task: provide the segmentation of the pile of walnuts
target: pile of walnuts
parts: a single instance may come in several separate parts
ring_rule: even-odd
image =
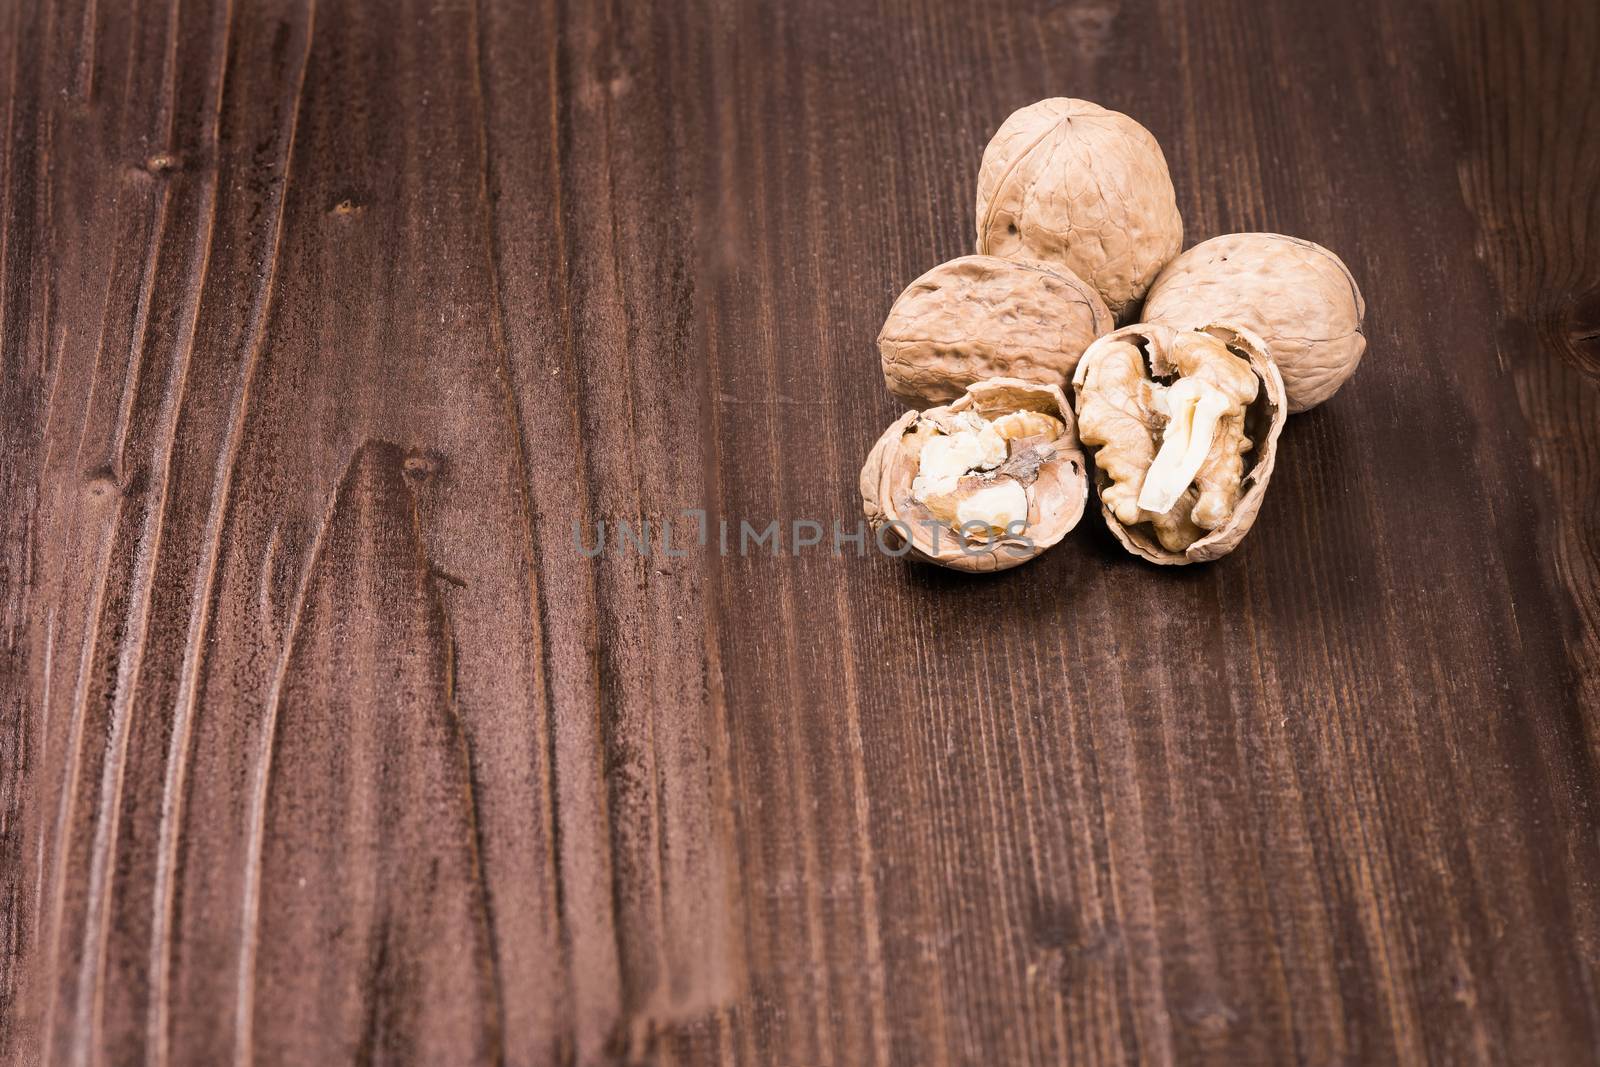
[[[914,557],[961,570],[993,571],[1021,564],[1062,539],[1082,516],[1091,479],[1108,527],[1128,551],[1157,564],[1213,560],[1231,551],[1249,530],[1264,498],[1285,417],[1323,403],[1352,375],[1364,351],[1364,301],[1340,257],[1312,242],[1265,232],[1215,236],[1182,253],[1182,222],[1166,160],[1152,134],[1129,117],[1086,101],[1055,97],[1018,110],[999,128],[985,151],[978,177],[976,253],[939,265],[912,282],[896,300],[877,339],[885,381],[892,394],[914,407],[886,430],[870,452],[860,482],[866,516],[881,537]]]

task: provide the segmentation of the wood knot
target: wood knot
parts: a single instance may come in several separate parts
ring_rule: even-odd
[[[1121,951],[1121,934],[1115,923],[1110,921],[1085,921],[1076,908],[1042,895],[1031,904],[1028,928],[1033,947],[1027,976],[1050,986],[1063,987],[1077,984],[1090,974],[1110,964]]]
[[[121,487],[118,483],[115,471],[109,462],[83,471],[82,475],[88,493],[95,498],[121,494]]]
[[[1179,1009],[1178,1013],[1183,1022],[1200,1034],[1213,1039],[1222,1037],[1232,1030],[1239,1019],[1238,1013],[1215,995],[1203,994]]]
[[[82,471],[82,477],[87,491],[91,496],[99,498],[116,496],[133,497],[143,493],[148,487],[148,471],[141,466],[120,475],[110,461]]]
[[[1052,34],[1064,37],[1066,43],[1083,59],[1092,61],[1107,54],[1115,40],[1112,30],[1121,4],[1115,0],[1074,0],[1048,12],[1044,19]]]
[[[419,448],[412,448],[406,452],[402,465],[403,472],[408,479],[418,482],[429,480],[437,475],[442,465],[442,456],[435,451]]]
[[[161,177],[180,170],[182,166],[182,160],[176,154],[165,152],[159,152],[150,156],[143,162],[142,169],[152,176]]]
[[[1600,292],[1587,292],[1574,299],[1566,309],[1564,328],[1565,338],[1572,361],[1580,372],[1590,377],[1600,377]]]

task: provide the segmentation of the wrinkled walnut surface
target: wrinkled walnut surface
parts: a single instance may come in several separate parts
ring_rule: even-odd
[[[1143,314],[1145,321],[1187,330],[1215,321],[1232,322],[1260,336],[1282,375],[1291,413],[1307,410],[1329,398],[1354,373],[1367,345],[1361,328],[1366,306],[1354,278],[1337,254],[1313,242],[1271,233],[1242,233],[1212,238],[1181,254],[1162,271],[1149,292]]]
[[[1062,268],[978,255],[961,257],[935,267],[912,282],[895,301],[877,339],[886,385],[898,397],[917,408],[953,401],[976,381],[996,377],[1009,377],[1066,388],[1080,355],[1094,339],[1112,327],[1111,315],[1092,287]]]
[[[1212,324],[1200,331],[1177,331],[1161,325],[1140,324],[1121,329],[1097,341],[1084,356],[1073,379],[1080,435],[1093,463],[1095,484],[1107,525],[1128,550],[1155,563],[1178,564],[1216,559],[1233,549],[1253,525],[1275,461],[1276,443],[1288,410],[1282,383],[1261,341],[1233,324]],[[1172,399],[1186,379],[1198,391],[1217,399],[1221,410],[1201,460],[1168,511],[1157,513],[1140,506],[1141,493],[1171,423]]]
[[[1117,320],[1127,317],[1160,271],[1181,249],[1183,228],[1168,167],[1160,147],[1148,130],[1127,116],[1084,100],[1052,97],[1014,112],[994,135],[984,153],[977,184],[977,252],[1062,264],[1095,288]]]
[[[860,485],[866,517],[888,546],[910,545],[907,555],[953,569],[978,572],[994,571],[1020,565],[1061,540],[1080,520],[1087,498],[1086,464],[1077,440],[1074,416],[1061,388],[1001,377],[977,383],[953,403],[923,412],[908,412],[887,429],[873,447],[861,473]],[[1020,502],[1027,506],[1021,529],[1005,530],[1003,520],[1011,518]],[[962,522],[975,522],[984,529],[961,529]]]

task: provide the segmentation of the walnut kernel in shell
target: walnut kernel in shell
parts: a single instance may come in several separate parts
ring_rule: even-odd
[[[1282,379],[1261,340],[1235,324],[1215,323],[1193,331],[1148,324],[1130,325],[1096,341],[1080,361],[1073,383],[1080,437],[1092,460],[1094,482],[1108,527],[1128,551],[1161,565],[1213,560],[1232,551],[1254,523],[1274,466],[1277,441],[1288,412]]]
[[[903,415],[884,432],[870,452],[859,481],[865,515],[882,542],[913,557],[958,570],[980,572],[1003,570],[1025,562],[1061,540],[1081,519],[1087,496],[1086,464],[1077,440],[1074,415],[1060,387],[1010,378],[995,378],[974,384],[952,404]]]

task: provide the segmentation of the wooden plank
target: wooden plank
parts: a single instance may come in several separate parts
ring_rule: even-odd
[[[1582,3],[1279,5],[1113,0],[1018,5],[400,2],[387,4],[50,1],[0,10],[0,182],[0,1054],[17,1063],[415,1062],[908,1064],[1335,1061],[1582,1062],[1600,1045],[1600,770],[1600,84],[1600,14]],[[1367,360],[1337,399],[1289,422],[1266,507],[1242,550],[1210,566],[1161,573],[1123,554],[1095,518],[1027,568],[977,579],[829,549],[835,521],[854,530],[858,464],[898,407],[881,387],[872,338],[906,281],[971,246],[974,174],[986,138],[1013,107],[1058,93],[1104,101],[1149,125],[1171,161],[1190,242],[1233,230],[1279,229],[1339,250],[1368,295]],[[651,525],[653,553],[618,548],[622,522]],[[793,549],[796,520],[821,523],[822,546]],[[741,523],[785,537],[740,553]]]

